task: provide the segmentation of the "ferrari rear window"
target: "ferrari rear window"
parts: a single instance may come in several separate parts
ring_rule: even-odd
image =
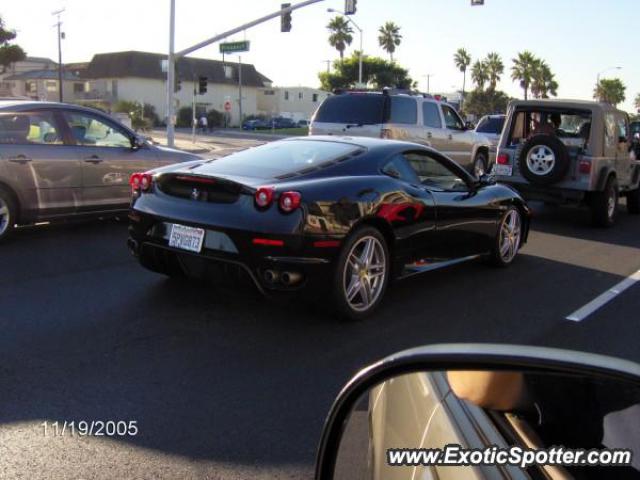
[[[291,141],[276,142],[245,150],[217,160],[213,164],[217,173],[250,177],[273,178],[289,174],[310,172],[334,162],[348,158],[363,151],[363,147],[349,143],[328,141],[298,140],[290,140]]]

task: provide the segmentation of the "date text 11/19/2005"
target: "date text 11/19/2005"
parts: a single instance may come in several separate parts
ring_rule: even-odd
[[[138,424],[136,420],[120,421],[87,420],[75,421],[68,421],[55,421],[53,422],[45,421],[40,424],[44,435],[56,437],[68,435],[81,437],[88,436],[121,437],[132,436],[136,436],[139,432]]]

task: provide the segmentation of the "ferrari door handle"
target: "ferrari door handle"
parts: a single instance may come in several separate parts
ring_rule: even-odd
[[[11,157],[8,158],[9,161],[15,163],[24,164],[32,161],[32,159],[22,154],[19,155]]]
[[[93,155],[89,157],[87,157],[83,160],[87,163],[97,164],[102,162],[103,160],[99,157],[97,155]]]

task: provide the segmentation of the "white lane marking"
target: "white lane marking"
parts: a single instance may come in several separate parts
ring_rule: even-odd
[[[640,269],[613,287],[565,318],[568,320],[578,322],[583,320],[587,317],[636,283],[640,281]]]

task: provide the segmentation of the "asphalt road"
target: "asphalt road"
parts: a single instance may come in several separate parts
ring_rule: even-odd
[[[222,478],[312,478],[315,449],[326,413],[342,385],[362,366],[401,349],[438,342],[493,342],[557,346],[614,355],[640,361],[638,342],[640,282],[580,323],[567,321],[565,317],[640,268],[640,218],[621,213],[618,226],[608,231],[590,228],[587,211],[537,208],[529,242],[510,269],[492,269],[477,261],[400,282],[390,289],[379,313],[365,322],[347,324],[308,304],[280,304],[265,301],[253,291],[218,290],[198,283],[177,283],[141,269],[125,249],[126,225],[112,221],[25,228],[0,249],[0,479]],[[117,438],[56,436],[52,432],[51,421],[136,420],[140,432],[135,436]],[[49,422],[49,432],[44,435],[43,421]]]

